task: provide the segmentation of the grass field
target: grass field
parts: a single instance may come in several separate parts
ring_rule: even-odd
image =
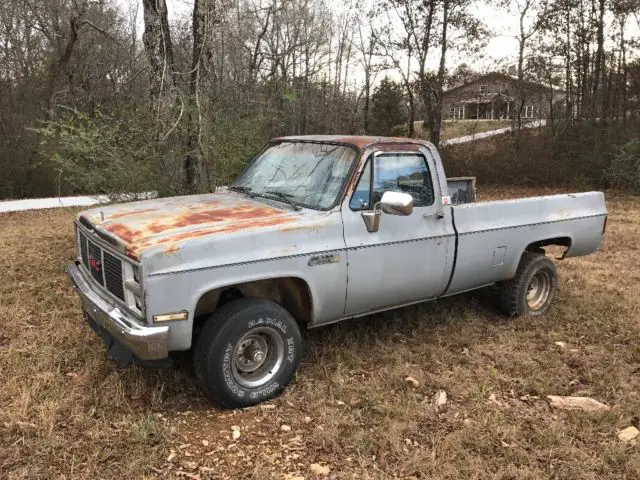
[[[221,411],[212,407],[192,385],[189,369],[157,371],[118,367],[105,358],[100,342],[82,321],[78,303],[62,271],[73,258],[72,209],[0,214],[0,479],[148,479],[157,478],[302,479],[328,478],[351,479],[640,479],[640,445],[618,441],[617,431],[640,422],[640,198],[610,195],[608,232],[602,249],[596,255],[559,262],[559,292],[549,314],[542,318],[507,320],[497,313],[487,293],[481,292],[419,305],[305,333],[307,348],[297,378],[282,396],[266,405],[239,411]],[[591,396],[613,407],[604,414],[554,411],[544,399],[547,394]],[[539,193],[505,190],[480,192],[485,199]],[[438,390],[446,390],[449,402],[438,411],[428,399]],[[416,388],[404,380],[408,375],[420,382]],[[240,438],[233,439],[231,426],[240,428]],[[324,477],[317,465],[330,468]]]

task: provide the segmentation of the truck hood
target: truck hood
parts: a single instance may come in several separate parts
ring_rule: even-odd
[[[277,207],[257,199],[252,199],[243,194],[234,192],[226,192],[212,194],[166,198],[100,207],[79,213],[78,219],[80,223],[96,231],[118,247],[126,255],[138,261],[146,251],[153,250],[169,254],[179,250],[183,242],[204,237],[225,236],[236,233],[266,229],[295,227],[296,222],[300,222],[303,213]]]

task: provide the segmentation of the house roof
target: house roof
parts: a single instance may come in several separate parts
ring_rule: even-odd
[[[518,81],[518,78],[515,76],[507,74],[500,72],[490,72],[479,77],[473,80],[446,90],[444,93],[446,94],[471,85],[484,81],[492,77],[495,77],[510,82]],[[553,91],[562,92],[563,90],[557,87],[553,86],[549,87],[549,86],[541,83],[535,82],[528,80],[523,80],[524,84],[528,86],[548,90],[550,87]]]

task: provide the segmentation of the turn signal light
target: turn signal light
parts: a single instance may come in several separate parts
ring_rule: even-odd
[[[183,312],[178,312],[166,314],[156,315],[153,316],[153,321],[156,322],[173,321],[182,320],[186,320],[188,317],[188,311],[181,311]]]

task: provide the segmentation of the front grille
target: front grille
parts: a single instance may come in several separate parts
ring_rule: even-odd
[[[104,270],[105,284],[106,288],[118,298],[124,301],[123,275],[122,274],[122,264],[121,260],[105,251],[103,252],[104,264]]]
[[[125,297],[124,293],[122,260],[103,249],[97,244],[93,242],[83,233],[79,232],[78,239],[80,246],[80,254],[82,263],[95,281],[120,300],[124,301]]]
[[[104,286],[103,281],[102,269],[103,269],[102,255],[102,251],[100,247],[88,240],[88,260],[89,264],[88,267],[91,274],[95,281]]]
[[[80,247],[81,257],[83,265],[88,268],[88,258],[87,245],[87,241],[86,237],[82,234],[81,233],[79,237]]]

